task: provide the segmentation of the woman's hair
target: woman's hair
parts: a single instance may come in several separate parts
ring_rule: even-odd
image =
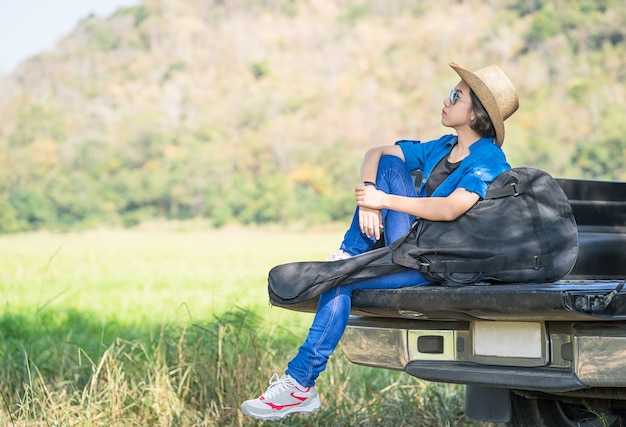
[[[471,89],[470,94],[472,103],[472,107],[474,111],[475,115],[474,121],[470,124],[470,128],[479,134],[482,138],[492,137],[496,137],[495,129],[491,120],[487,112],[479,99]]]

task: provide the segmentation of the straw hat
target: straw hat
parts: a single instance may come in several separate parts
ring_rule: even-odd
[[[513,84],[506,74],[496,65],[490,65],[473,73],[452,62],[448,65],[450,65],[476,95],[485,108],[494,126],[496,134],[496,142],[499,147],[503,144],[505,133],[504,121],[514,113],[518,109],[519,105],[518,97],[515,88]]]

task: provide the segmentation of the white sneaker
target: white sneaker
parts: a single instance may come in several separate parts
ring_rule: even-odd
[[[344,260],[351,257],[352,256],[343,250],[338,250],[338,251],[330,255],[327,261],[333,261]]]
[[[269,379],[269,387],[259,398],[246,401],[241,405],[241,410],[245,415],[260,419],[269,420],[279,420],[293,413],[311,413],[319,410],[321,406],[320,400],[314,386],[312,387],[304,387],[300,385],[292,378],[284,373],[279,379],[276,373]]]

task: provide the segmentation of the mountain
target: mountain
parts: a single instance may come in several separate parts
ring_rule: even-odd
[[[517,85],[521,108],[507,123],[507,137],[504,148],[513,166],[532,165],[559,176],[626,179],[619,162],[625,151],[626,63],[626,5],[620,1],[511,0],[506,1],[310,0],[145,0],[140,6],[121,9],[108,18],[87,17],[51,51],[29,59],[0,82],[0,218],[0,232],[47,227],[88,227],[102,223],[132,225],[148,218],[208,218],[215,226],[230,222],[250,223],[307,221],[322,222],[345,219],[353,209],[352,192],[362,155],[368,147],[406,139],[431,139],[447,132],[438,121],[443,100],[459,78],[447,65],[451,60],[473,70],[497,62]]]

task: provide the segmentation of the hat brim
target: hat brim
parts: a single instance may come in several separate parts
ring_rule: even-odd
[[[470,88],[482,103],[490,118],[495,129],[496,137],[496,143],[499,147],[503,144],[505,133],[504,120],[502,116],[495,97],[491,91],[481,79],[477,75],[453,62],[449,63],[449,64],[464,82],[467,83]]]

